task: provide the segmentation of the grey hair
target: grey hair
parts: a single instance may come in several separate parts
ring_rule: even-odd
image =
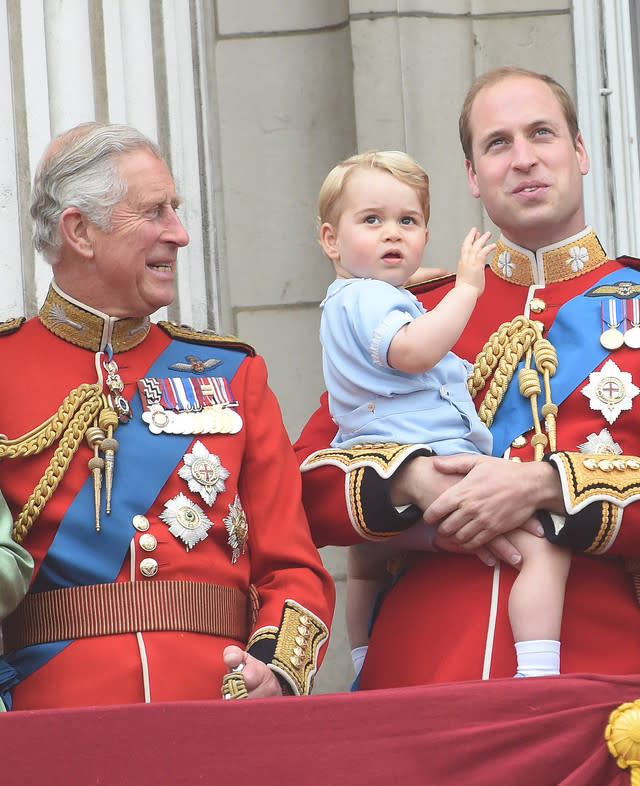
[[[125,197],[129,186],[120,173],[118,163],[119,156],[144,148],[162,160],[162,155],[157,145],[132,126],[92,122],[79,125],[61,134],[52,141],[37,167],[32,188],[30,211],[33,221],[33,245],[51,265],[58,261],[62,244],[59,225],[61,215],[68,207],[76,207],[93,223],[106,232],[110,231],[113,208]]]

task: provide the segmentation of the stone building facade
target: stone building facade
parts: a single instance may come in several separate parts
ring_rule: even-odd
[[[5,111],[0,118],[0,227],[4,242],[0,262],[0,318],[35,313],[50,281],[50,268],[32,252],[28,213],[29,185],[39,157],[51,136],[79,122],[92,119],[133,124],[161,143],[185,200],[183,217],[192,241],[179,255],[179,300],[157,316],[242,335],[264,355],[292,438],[296,437],[323,388],[318,338],[319,304],[333,273],[315,240],[315,201],[323,176],[340,158],[371,148],[405,149],[430,172],[432,192],[431,236],[424,262],[454,269],[462,236],[471,225],[488,226],[480,206],[468,193],[456,120],[465,91],[476,75],[492,67],[512,64],[550,73],[575,95],[593,169],[586,182],[587,214],[610,253],[640,253],[640,169],[637,156],[640,125],[639,2],[631,0],[285,0],[0,0],[0,99]],[[339,599],[330,654],[316,684],[319,691],[345,690],[352,677],[342,615],[344,553],[326,548],[322,554],[337,580]]]

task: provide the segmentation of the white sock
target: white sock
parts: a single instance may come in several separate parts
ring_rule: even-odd
[[[368,647],[367,645],[363,645],[355,648],[351,650],[351,654],[354,667],[356,675],[358,675],[361,669],[367,653]]]
[[[517,676],[527,677],[560,674],[560,642],[555,640],[529,640],[515,643],[517,658]]]

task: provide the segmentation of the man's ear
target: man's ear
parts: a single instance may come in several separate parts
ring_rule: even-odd
[[[319,238],[324,252],[330,260],[336,261],[340,258],[337,235],[333,226],[329,223],[324,222],[320,229]]]
[[[60,230],[65,244],[71,248],[78,255],[86,259],[92,259],[94,255],[93,243],[90,236],[90,223],[82,212],[76,207],[69,207],[62,213],[59,223]]]
[[[589,172],[590,164],[588,153],[581,134],[578,134],[576,141],[576,154],[580,171],[583,176]]]
[[[471,193],[473,197],[478,198],[480,197],[480,191],[478,187],[477,179],[476,174],[474,170],[472,162],[468,159],[466,159],[465,164],[467,175],[469,188]]]

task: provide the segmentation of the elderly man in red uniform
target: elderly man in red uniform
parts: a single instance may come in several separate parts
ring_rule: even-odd
[[[0,483],[14,518],[13,537],[32,557],[35,571],[26,599],[3,621],[4,655],[0,660],[0,684],[5,705],[21,709],[142,702],[308,693],[325,650],[334,601],[334,588],[313,545],[301,502],[298,468],[261,357],[240,341],[165,323],[151,324],[149,315],[174,299],[177,252],[189,239],[176,211],[180,202],[171,174],[156,145],[131,127],[89,123],[55,138],[37,169],[32,198],[35,245],[53,265],[54,282],[36,319],[4,322],[0,334],[0,356],[3,367],[13,371],[1,391]],[[0,575],[0,597],[10,597],[24,572],[25,554],[17,548],[6,551],[21,563]]]
[[[561,672],[637,673],[640,666],[640,611],[636,594],[640,552],[640,424],[640,275],[638,259],[609,260],[583,214],[582,180],[590,165],[571,99],[560,85],[544,75],[506,67],[481,76],[466,97],[459,124],[470,189],[502,232],[486,276],[486,288],[455,351],[477,364],[470,385],[494,439],[494,455],[436,457],[414,446],[373,446],[347,452],[326,449],[336,429],[324,404],[309,421],[297,445],[303,469],[303,497],[317,544],[345,544],[388,539],[407,529],[423,513],[427,525],[437,526],[433,552],[413,554],[384,600],[373,625],[359,687],[372,688],[514,676],[517,665],[506,605],[519,560],[508,534],[521,526],[571,548],[573,553],[563,610]],[[427,307],[438,301],[454,282],[452,276],[413,289]],[[427,479],[428,493],[413,493]]]

